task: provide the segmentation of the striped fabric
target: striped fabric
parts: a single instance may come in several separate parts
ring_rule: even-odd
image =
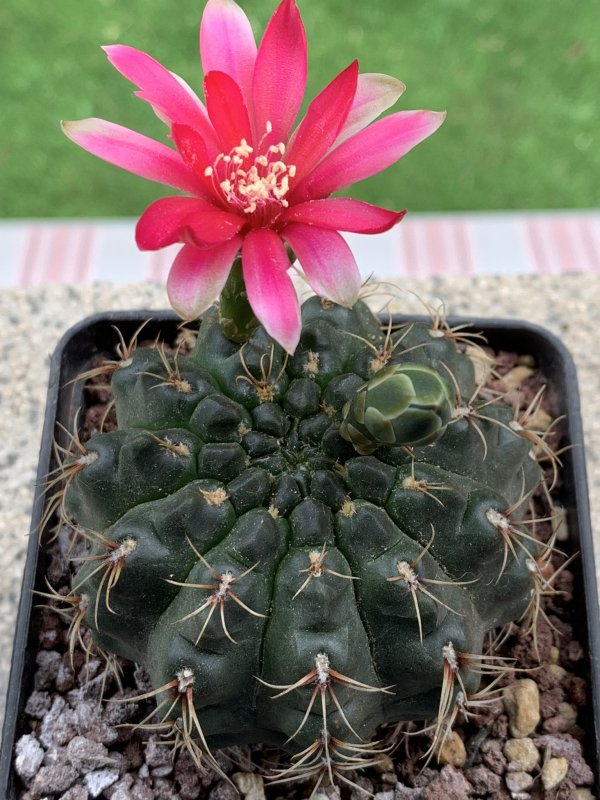
[[[363,275],[373,275],[380,279],[396,279],[404,277],[469,276],[488,274],[519,274],[600,273],[600,210],[578,212],[520,212],[453,214],[412,214],[390,232],[377,236],[347,235]],[[178,246],[153,253],[141,253],[136,248],[133,235],[135,220],[83,220],[32,220],[0,222],[0,286],[26,286],[50,283],[80,284],[95,281],[121,282],[164,281]]]

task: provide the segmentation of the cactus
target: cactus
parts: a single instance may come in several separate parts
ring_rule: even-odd
[[[541,547],[514,521],[542,475],[531,453],[532,441],[514,421],[511,408],[480,393],[471,362],[447,325],[412,324],[385,333],[363,301],[348,309],[314,297],[303,303],[301,342],[291,358],[258,326],[243,345],[224,337],[215,308],[205,314],[194,349],[188,356],[158,346],[136,349],[111,367],[118,429],[93,436],[69,463],[64,509],[91,542],[91,551],[73,579],[73,593],[99,647],[144,665],[152,680],[162,724],[202,759],[215,747],[267,741],[296,754],[291,766],[274,776],[280,780],[344,772],[372,762],[379,747],[369,741],[380,724],[437,717],[437,747],[457,708],[475,701],[482,672],[495,670],[484,650],[485,633],[531,611]]]

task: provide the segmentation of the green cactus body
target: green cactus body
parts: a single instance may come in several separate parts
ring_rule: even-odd
[[[157,689],[179,680],[179,693],[187,691],[209,747],[264,741],[298,752],[329,735],[339,742],[367,741],[380,723],[436,716],[447,674],[456,676],[449,695],[476,692],[481,675],[469,665],[481,653],[485,631],[522,616],[531,600],[532,578],[528,564],[539,552],[526,537],[515,547],[507,509],[518,513],[519,502],[541,479],[527,440],[510,429],[511,411],[497,402],[485,406],[485,419],[469,417],[452,387],[453,380],[465,399],[475,391],[472,364],[452,340],[433,336],[426,325],[415,325],[391,335],[392,348],[364,303],[349,310],[312,298],[303,305],[303,336],[294,357],[290,358],[258,327],[243,346],[224,338],[215,312],[205,316],[193,353],[175,358],[155,348],[138,350],[112,377],[119,430],[91,438],[83,467],[76,472],[66,491],[66,511],[94,540],[92,556],[75,575],[74,589],[89,596],[87,619],[98,646],[144,665]]]

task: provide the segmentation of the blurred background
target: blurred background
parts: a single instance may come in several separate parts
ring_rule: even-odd
[[[447,109],[448,117],[442,129],[394,167],[353,189],[353,196],[392,207],[408,206],[412,211],[585,208],[600,207],[600,2],[593,0],[374,0],[352,3],[347,0],[298,0],[309,40],[309,99],[356,56],[363,71],[387,73],[401,79],[408,89],[394,110],[417,108]],[[99,116],[164,140],[166,130],[146,104],[132,97],[133,87],[110,66],[99,46],[119,42],[145,50],[201,91],[197,33],[203,0],[4,0],[0,7],[0,72],[4,86],[1,93],[3,123],[0,134],[0,217],[133,216],[164,192],[163,188],[122,172],[75,147],[60,133],[59,120]],[[259,36],[275,6],[274,0],[248,0],[243,4]]]

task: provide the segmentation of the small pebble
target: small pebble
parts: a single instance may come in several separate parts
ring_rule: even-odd
[[[66,748],[68,759],[73,766],[81,775],[101,767],[105,767],[111,764],[112,760],[109,756],[107,748],[100,743],[89,740],[82,736],[75,736],[68,744]]]
[[[523,792],[528,790],[534,784],[534,779],[528,772],[522,771],[515,771],[513,772],[507,772],[505,779],[507,787],[512,793]]]
[[[36,719],[42,719],[44,715],[50,708],[51,702],[51,698],[49,693],[45,691],[40,691],[34,690],[27,701],[25,709],[25,714]]]
[[[539,690],[537,684],[530,678],[518,680],[506,687],[503,698],[505,707],[508,714],[511,734],[513,738],[524,738],[534,732],[541,719]]]
[[[542,782],[546,791],[553,789],[563,781],[567,774],[569,768],[569,764],[566,758],[562,757],[552,757],[544,761],[541,773]]]
[[[246,773],[238,772],[231,776],[233,781],[241,794],[248,800],[265,800],[264,782],[262,775],[255,773]]]
[[[549,666],[549,670],[553,673],[560,682],[564,680],[568,673],[563,667],[558,664],[554,663]]]
[[[470,768],[465,771],[465,776],[472,786],[474,791],[477,796],[490,797],[497,797],[500,792],[502,784],[502,778],[483,765]]]
[[[229,782],[221,781],[211,789],[208,795],[208,800],[239,800],[239,794],[234,786],[232,786]],[[316,796],[312,800],[316,800]]]
[[[549,651],[548,661],[550,665],[557,665],[559,661],[559,655],[560,653],[559,648],[552,644]],[[566,671],[565,672],[566,675]]]
[[[463,740],[456,731],[452,731],[445,739],[438,756],[438,761],[443,764],[448,764],[458,768],[463,767],[466,762],[467,756],[466,749]]]
[[[394,800],[421,800],[421,789],[417,788],[411,788],[407,787],[402,783],[398,782],[396,785],[394,795]],[[314,799],[316,800],[316,795]]]
[[[148,784],[142,781],[136,781],[131,789],[131,800],[155,800],[155,796],[153,791]],[[233,794],[236,798],[237,795]],[[232,796],[231,800],[233,800]]]
[[[84,778],[84,782],[91,797],[94,798],[99,797],[102,792],[117,781],[119,777],[119,773],[117,769],[100,769],[88,773]]]
[[[163,778],[167,777],[173,773],[173,764],[165,764],[160,766],[156,767],[151,770],[151,774],[152,778]]]
[[[76,786],[71,788],[60,797],[60,800],[88,800],[89,794],[86,788],[82,786]],[[129,797],[126,799],[129,800]]]
[[[37,739],[33,734],[23,736],[17,741],[16,748],[15,768],[18,775],[24,780],[30,779],[34,776],[41,765],[44,757],[44,752]]]
[[[170,749],[165,744],[157,742],[156,738],[151,738],[147,743],[145,750],[145,761],[148,767],[152,769],[153,768],[172,764]]]
[[[67,791],[76,780],[78,776],[77,772],[71,765],[59,764],[55,766],[43,766],[39,769],[32,782],[29,788],[30,796],[36,800],[40,800],[48,795],[56,794]]]
[[[577,708],[573,704],[566,702],[561,702],[558,707],[558,713],[560,716],[574,724],[576,722],[577,714]]]
[[[375,763],[374,767],[375,771],[381,774],[384,773],[395,772],[395,767],[394,763],[392,759],[389,755],[385,754],[380,756],[378,761]]]
[[[521,387],[526,380],[534,374],[534,370],[530,367],[524,365],[520,365],[513,368],[503,376],[503,381],[507,388],[508,389],[517,389]]]
[[[108,794],[111,800],[130,800],[131,796],[130,790],[134,781],[133,776],[129,773],[125,773],[122,777],[109,791]]]
[[[538,407],[530,417],[527,422],[527,428],[534,431],[545,431],[549,429],[554,419],[542,408]]]
[[[509,763],[508,769],[511,771],[520,771],[531,772],[536,766],[539,760],[539,752],[532,739],[528,737],[518,739],[510,739],[505,743],[503,751]]]
[[[50,650],[43,650],[37,653],[36,661],[38,668],[34,676],[34,681],[35,689],[40,690],[46,690],[51,688],[53,683],[57,676],[62,663],[62,657],[59,652]]]
[[[442,769],[429,785],[422,790],[421,800],[450,800],[468,800],[472,795],[472,788],[465,777],[463,772],[450,765],[446,765]]]

